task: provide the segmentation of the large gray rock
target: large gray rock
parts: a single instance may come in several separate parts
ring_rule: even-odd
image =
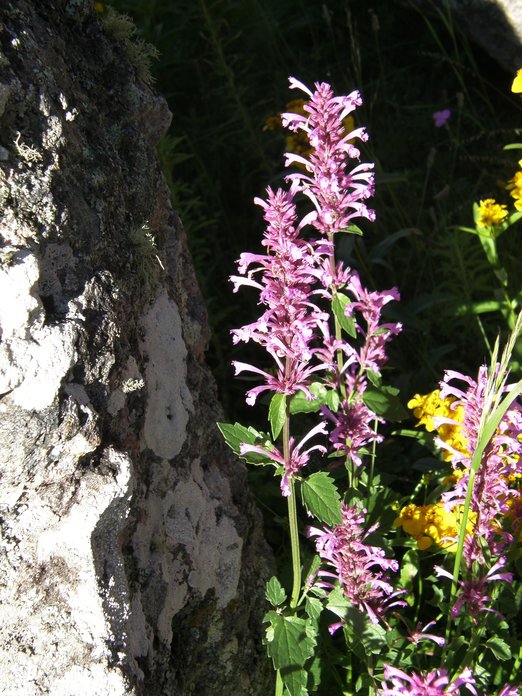
[[[140,78],[148,76],[142,48],[111,37],[87,0],[18,0],[0,4],[0,641],[0,694],[18,696],[119,696],[124,694],[224,696],[265,694],[270,676],[259,635],[264,581],[270,561],[257,513],[247,492],[244,468],[229,456],[213,425],[220,416],[213,381],[203,361],[208,328],[182,228],[172,208],[153,148],[171,120],[165,104]]]
[[[473,41],[479,45],[506,70],[514,73],[517,69],[522,68],[522,0],[448,0],[400,0],[404,4],[413,6],[425,13],[432,14],[441,13],[446,16],[448,6],[452,12],[452,21],[470,37]]]

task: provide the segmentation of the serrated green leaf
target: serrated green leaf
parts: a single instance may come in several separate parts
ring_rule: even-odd
[[[512,655],[510,646],[500,637],[493,637],[487,640],[485,645],[493,654],[498,660],[504,661],[510,659]]]
[[[336,293],[332,302],[332,310],[340,326],[347,334],[353,338],[356,338],[357,333],[354,320],[350,317],[346,316],[345,311],[346,307],[351,303],[350,299],[345,295],[341,293]]]
[[[272,658],[275,668],[280,670],[287,667],[303,667],[306,661],[312,656],[315,646],[315,641],[307,630],[306,622],[302,619],[294,616],[285,616],[277,614],[272,619],[272,640],[268,640],[268,631],[267,635],[267,644],[268,654]]]
[[[317,397],[313,399],[307,399],[304,392],[300,391],[295,394],[290,400],[289,405],[289,410],[292,415],[300,413],[310,413],[319,411],[323,403],[322,399]]]
[[[338,411],[340,404],[340,398],[338,392],[335,390],[328,390],[326,396],[325,402],[328,407],[331,411],[335,413]]]
[[[218,422],[217,426],[229,447],[237,454],[239,455],[240,451],[240,446],[242,443],[253,444],[255,443],[256,437],[252,431],[238,423],[232,424]]]
[[[307,667],[309,690],[313,693],[315,693],[321,683],[322,677],[322,661],[320,655],[316,654],[311,662]]]
[[[310,619],[317,621],[323,609],[323,604],[318,598],[307,596],[306,600],[305,609],[306,613]]]
[[[321,567],[322,561],[320,557],[316,554],[312,556],[311,560],[307,566],[303,569],[304,571],[303,575],[306,579],[306,585],[307,587],[311,586],[312,582],[315,577],[317,570]]]
[[[341,513],[341,501],[339,493],[333,480],[327,472],[315,472],[301,482],[301,494],[306,510],[319,520],[329,525],[333,525],[340,524],[342,520]]]
[[[399,421],[410,417],[410,413],[404,407],[398,396],[398,390],[392,387],[386,386],[382,386],[378,388],[368,387],[364,392],[362,397],[365,405],[377,415],[385,418],[390,421]]]
[[[386,631],[381,625],[372,623],[367,613],[359,610],[351,605],[347,610],[343,620],[345,634],[353,640],[357,640],[362,645],[366,655],[377,654],[381,652],[383,648],[387,648]]]
[[[374,371],[367,368],[366,373],[366,374],[369,380],[375,387],[380,388],[382,384],[382,379],[380,373]]]
[[[281,676],[290,696],[308,696],[308,692],[306,687],[308,678],[308,672],[296,666],[288,667],[281,670]]]
[[[326,604],[326,608],[341,618],[344,618],[347,614],[347,612],[351,605],[339,587],[336,587],[329,593]]]
[[[221,423],[217,423],[218,428],[222,434],[227,444],[236,454],[249,463],[256,465],[263,465],[272,464],[273,462],[268,454],[264,455],[259,453],[249,453],[242,455],[240,453],[240,447],[242,443],[267,447],[272,446],[267,435],[259,432],[250,426],[247,428],[238,423],[233,424]]]
[[[322,405],[326,404],[332,411],[337,412],[339,405],[339,394],[334,390],[329,390],[322,383],[315,382],[310,385],[309,390],[313,395],[314,399],[307,399],[305,393],[302,391],[297,392],[289,401],[289,409],[291,414],[318,412]]]
[[[269,408],[269,422],[270,422],[273,439],[276,440],[282,430],[286,417],[286,394],[275,393],[271,400]]]
[[[267,583],[265,593],[266,599],[275,607],[279,606],[285,602],[287,595],[284,589],[281,585],[277,577],[273,576]]]

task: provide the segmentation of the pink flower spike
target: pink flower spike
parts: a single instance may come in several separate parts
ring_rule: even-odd
[[[402,602],[395,601],[402,591],[395,592],[388,580],[387,571],[397,572],[398,566],[396,561],[386,558],[383,550],[379,547],[367,545],[363,542],[376,529],[364,530],[365,509],[344,504],[342,510],[342,523],[332,528],[308,528],[308,537],[315,537],[316,550],[328,569],[318,569],[315,584],[327,590],[333,589],[338,582],[344,594],[353,605],[361,611],[367,613],[371,621],[376,624],[382,619],[387,609]]]

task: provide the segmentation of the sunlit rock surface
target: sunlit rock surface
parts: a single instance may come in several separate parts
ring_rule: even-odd
[[[57,696],[182,695],[259,695],[267,693],[268,667],[260,639],[264,584],[270,564],[257,513],[247,493],[244,467],[229,455],[213,425],[220,416],[213,381],[203,359],[209,329],[181,224],[170,206],[169,193],[158,166],[155,145],[171,121],[166,105],[145,83],[143,65],[121,37],[118,41],[87,0],[20,0],[0,4],[0,654],[0,693],[11,696],[41,694]]]

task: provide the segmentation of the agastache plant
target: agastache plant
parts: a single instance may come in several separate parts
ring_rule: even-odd
[[[359,162],[361,153],[354,142],[368,140],[364,128],[346,129],[348,118],[362,102],[359,92],[336,97],[330,85],[316,82],[313,91],[292,77],[289,87],[303,91],[307,98],[299,113],[282,113],[282,125],[308,139],[307,155],[287,153],[285,185],[254,201],[262,208],[265,224],[261,253],[242,253],[231,281],[236,293],[241,287],[257,293],[260,314],[256,321],[231,331],[234,343],[255,343],[262,351],[262,366],[234,360],[234,371],[259,381],[245,392],[248,406],[268,406],[269,433],[239,424],[218,424],[226,441],[239,456],[253,465],[273,468],[287,506],[292,568],[290,593],[275,576],[267,583],[266,598],[273,608],[265,615],[267,651],[276,671],[275,696],[305,696],[310,693],[338,694],[486,694],[484,668],[474,675],[471,665],[488,660],[476,649],[486,630],[483,614],[505,618],[490,606],[499,593],[498,583],[509,584],[514,575],[507,567],[522,526],[522,515],[516,516],[520,488],[521,418],[515,399],[522,389],[505,387],[506,363],[480,371],[478,381],[448,371],[437,398],[445,405],[430,422],[446,434],[460,428],[465,448],[445,453],[444,462],[452,464],[454,485],[437,504],[405,507],[392,527],[394,493],[384,485],[374,467],[377,445],[383,440],[382,427],[388,421],[408,417],[394,388],[383,385],[382,370],[387,361],[387,344],[402,328],[399,323],[382,319],[388,304],[399,300],[399,290],[367,290],[357,272],[335,257],[338,234],[363,234],[353,220],[372,222],[376,215],[366,202],[374,193],[373,164]],[[453,574],[441,564],[433,567],[429,582],[435,591],[440,578],[451,578],[450,595],[440,598],[438,609],[420,617],[422,584],[416,597],[412,585],[421,562],[395,528],[401,525],[423,539],[422,549],[432,546],[444,558],[455,558]],[[335,663],[324,643],[325,635],[345,637],[348,657]],[[460,614],[471,615],[473,633],[468,651],[460,641]],[[503,695],[519,693],[508,681],[495,677]],[[501,653],[500,643],[485,642],[492,654]],[[427,519],[444,524],[444,531],[432,531]],[[510,402],[501,406],[496,401],[507,390]],[[515,518],[509,529],[501,521],[511,513]],[[300,523],[300,507],[306,512],[307,524]],[[422,509],[424,528],[414,517]],[[394,536],[399,553],[395,558],[391,540]],[[452,448],[447,437],[440,445],[447,450]],[[465,390],[454,383],[459,379],[469,386]],[[388,518],[388,531],[378,515]]]

